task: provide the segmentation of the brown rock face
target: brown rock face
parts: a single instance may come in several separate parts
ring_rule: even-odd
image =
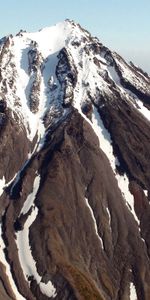
[[[5,268],[1,263],[0,265],[0,298],[3,300],[10,300],[15,299],[15,295],[14,295],[9,283],[9,280],[5,274]]]
[[[117,154],[121,163],[122,168],[128,173],[131,179],[135,179],[143,188],[148,189],[150,184],[149,171],[149,165],[150,157],[149,150],[150,140],[149,135],[150,125],[148,121],[133,107],[128,102],[118,98],[114,106],[109,102],[104,108],[98,108],[100,114],[103,120],[106,127],[109,131],[114,144],[114,150]]]
[[[5,121],[6,119],[4,126],[0,126],[0,145],[1,143],[0,152],[0,177],[1,179],[4,175],[8,183],[11,180],[21,167],[27,158],[27,156],[29,149],[30,143],[27,138],[24,126],[18,126],[17,121],[18,123],[18,119],[17,115],[15,115],[15,119],[13,119],[9,110],[5,113]],[[15,155],[16,159],[14,160],[13,158]]]
[[[148,299],[150,294],[149,286],[150,274],[150,267],[147,249],[141,238],[138,227],[126,205],[118,188],[117,182],[111,169],[107,158],[99,148],[98,140],[90,126],[75,110],[68,117],[65,123],[61,124],[51,135],[47,134],[47,144],[40,153],[36,154],[19,183],[20,187],[20,193],[17,197],[12,193],[8,207],[3,219],[5,238],[7,242],[8,259],[11,263],[13,272],[19,291],[28,299],[49,299],[41,293],[35,281],[31,277],[31,291],[23,277],[18,257],[15,241],[13,237],[17,228],[13,226],[19,219],[22,228],[26,224],[20,216],[21,204],[31,192],[36,171],[40,174],[40,187],[35,200],[35,204],[38,208],[38,214],[29,231],[30,242],[33,256],[37,263],[37,270],[45,283],[49,278],[53,283],[57,292],[56,299],[129,299],[129,282],[134,281],[139,299]],[[136,185],[133,185],[132,190],[136,198]],[[108,215],[107,208],[110,210],[111,221]]]

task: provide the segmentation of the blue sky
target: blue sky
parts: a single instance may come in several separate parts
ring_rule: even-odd
[[[123,1],[119,0],[71,0],[26,0],[22,1],[16,0],[6,0],[1,2],[0,33],[1,37],[10,33],[16,34],[20,29],[24,29],[28,31],[35,31],[46,26],[54,25],[54,24],[67,18],[73,19],[91,32],[93,35],[98,37],[105,45],[118,52],[128,60],[132,60],[134,63],[138,64],[150,73],[150,4],[150,0],[127,0]]]

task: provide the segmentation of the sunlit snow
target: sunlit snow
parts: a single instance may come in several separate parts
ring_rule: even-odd
[[[128,178],[126,174],[122,176],[121,176],[118,174],[116,174],[116,177],[118,181],[118,185],[120,189],[122,192],[122,194],[125,200],[127,201],[129,208],[134,216],[134,217],[138,224],[139,224],[139,219],[138,219],[134,209],[134,198],[132,194],[130,193],[129,188],[129,182]]]
[[[4,187],[5,187],[5,178],[4,175],[2,179],[0,179],[0,197],[2,195]]]
[[[109,225],[111,228],[111,215],[108,207],[106,207],[106,209],[109,219]]]
[[[116,84],[120,90],[120,92],[128,98],[129,97],[130,102],[144,117],[150,121],[150,110],[144,106],[143,102],[138,98],[137,99],[136,95],[129,90],[123,87],[120,82],[120,78],[116,71],[114,66],[108,66],[109,75]]]
[[[134,285],[131,281],[130,286],[130,300],[138,300],[136,290]]]
[[[146,197],[148,197],[148,190],[143,190]]]
[[[115,175],[118,182],[118,185],[126,202],[128,203],[128,206],[134,216],[134,217],[138,224],[139,224],[139,221],[134,210],[134,199],[132,195],[129,190],[129,181],[126,174],[125,174],[122,176],[117,173],[116,172],[116,164],[119,164],[118,160],[116,158],[113,153],[113,150],[111,138],[109,133],[105,127],[104,126],[99,114],[98,113],[96,109],[95,107],[92,116],[92,120],[93,128],[97,136],[98,136],[101,149],[102,149],[108,158]]]
[[[30,208],[34,206],[34,201],[39,188],[40,182],[40,176],[37,176],[34,181],[33,187],[33,191],[29,194],[25,202],[24,203],[24,204],[20,213],[21,214],[25,214],[29,212]]]
[[[100,147],[106,155],[108,158],[110,162],[112,169],[115,170],[116,166],[116,158],[114,157],[113,150],[111,143],[112,143],[110,135],[108,131],[104,126],[102,121],[96,108],[94,106],[94,108],[92,116],[92,126],[99,140]]]
[[[38,274],[36,266],[36,263],[32,255],[31,248],[30,249],[29,234],[30,226],[32,225],[36,218],[38,214],[38,209],[35,205],[34,201],[39,188],[40,182],[40,177],[39,175],[34,179],[33,189],[32,193],[28,196],[22,209],[23,214],[27,213],[32,207],[32,211],[31,213],[28,217],[24,225],[24,227],[22,231],[17,232],[17,244],[19,256],[20,261],[25,278],[28,278],[29,276],[33,276],[37,283],[40,287],[42,293],[47,296],[50,297],[55,297],[56,295],[56,290],[50,280],[46,285],[42,280],[42,277]]]
[[[149,122],[150,120],[150,110],[148,109],[144,106],[142,101],[138,99],[136,101],[138,105],[138,110],[143,114],[146,119],[148,119]]]
[[[6,270],[6,274],[8,277],[8,279],[10,283],[10,285],[14,294],[15,295],[17,300],[25,300],[25,299],[19,292],[15,283],[14,279],[13,279],[9,264],[8,263],[5,256],[4,252],[5,246],[2,236],[2,225],[0,222],[0,262],[5,266]]]
[[[97,222],[96,221],[93,210],[92,209],[87,198],[85,198],[85,200],[86,204],[90,211],[91,216],[93,220],[96,234],[101,244],[102,249],[104,249],[103,241],[98,232]]]

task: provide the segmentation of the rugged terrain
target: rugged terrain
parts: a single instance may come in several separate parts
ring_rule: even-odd
[[[77,24],[69,19],[52,27],[46,28],[34,33],[28,33],[21,30],[16,36],[8,36],[0,40],[0,239],[0,300],[45,300],[49,299],[64,300],[150,300],[150,150],[150,77],[133,63],[129,64],[116,53],[111,51]]]

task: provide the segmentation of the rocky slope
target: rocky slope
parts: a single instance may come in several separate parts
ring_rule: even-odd
[[[139,68],[124,61],[118,54],[111,51],[74,22],[67,20],[54,26],[32,33],[21,31],[15,36],[9,36],[0,40],[0,207],[0,300],[45,300],[49,299],[64,300],[150,300],[150,177],[150,149],[150,77]]]

